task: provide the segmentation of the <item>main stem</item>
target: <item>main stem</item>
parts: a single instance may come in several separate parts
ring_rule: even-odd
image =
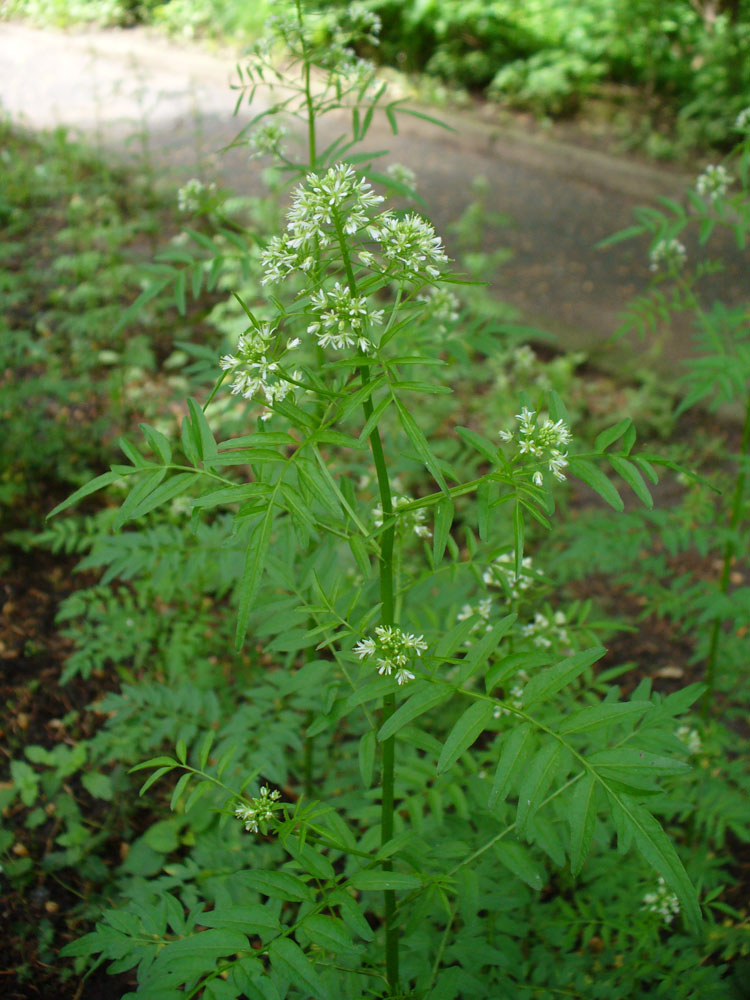
[[[316,147],[315,114],[311,90],[311,62],[308,55],[304,34],[304,24],[301,6],[301,0],[295,0],[295,4],[300,31],[300,42],[302,50],[304,70],[304,80],[305,100],[307,108],[308,138],[308,147],[309,169],[314,170],[316,166]]]
[[[725,595],[728,590],[731,568],[736,549],[735,536],[742,512],[745,489],[747,459],[750,448],[750,392],[748,392],[740,450],[740,469],[735,484],[729,526],[729,536],[724,546],[722,570],[719,585],[720,594]],[[718,616],[712,625],[705,676],[707,688],[702,701],[702,713],[705,720],[708,716],[714,694],[716,669],[722,621]]]
[[[392,517],[393,505],[386,461],[379,431],[377,425],[368,436],[377,478],[384,526],[380,544],[379,577],[381,608],[381,623],[386,626],[395,625],[394,580],[394,551],[395,525]],[[394,782],[395,736],[391,736],[382,742],[381,804],[381,846],[393,838],[394,818]],[[396,899],[394,889],[384,889],[386,970],[387,980],[393,997],[399,992],[399,942],[396,921]],[[358,292],[348,246],[339,217],[334,215],[335,226],[345,268],[349,290],[353,296]],[[391,717],[395,708],[395,697],[391,694],[384,697],[381,712],[381,726]],[[370,366],[364,362],[360,367],[360,379],[363,387],[370,383]],[[370,396],[363,403],[364,419],[368,421],[374,409]],[[385,860],[382,869],[387,872],[393,870],[392,860]]]

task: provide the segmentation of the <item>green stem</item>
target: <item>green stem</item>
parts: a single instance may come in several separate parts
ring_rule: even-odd
[[[309,169],[314,171],[316,164],[316,139],[315,112],[311,89],[311,65],[304,36],[304,26],[301,8],[301,0],[295,0],[297,15],[300,31],[300,41],[302,49],[304,72],[304,82],[305,100],[307,108],[308,140],[308,149]]]
[[[724,546],[722,570],[719,585],[719,591],[722,596],[727,594],[732,563],[736,549],[736,534],[742,513],[746,478],[746,462],[750,448],[750,393],[748,393],[740,449],[740,470],[735,483],[729,526],[729,534]],[[707,688],[702,700],[702,715],[705,720],[708,716],[714,695],[716,670],[721,632],[722,620],[717,616],[712,625],[705,675],[705,681]]]
[[[378,426],[368,436],[376,472],[384,526],[380,541],[379,575],[381,608],[381,624],[395,625],[394,579],[394,550],[395,524],[392,517],[393,505],[386,461]],[[382,742],[381,809],[381,846],[392,839],[394,826],[394,783],[395,735]],[[399,941],[396,920],[396,898],[394,890],[384,890],[386,950],[386,975],[393,996],[399,993]],[[353,297],[358,293],[348,245],[340,219],[334,213],[334,222],[347,278],[347,284]],[[381,712],[381,726],[391,717],[395,709],[395,696],[391,694],[384,697]],[[370,383],[370,366],[363,361],[360,367],[360,379],[363,388]],[[365,422],[369,420],[374,408],[370,396],[362,403]],[[392,861],[383,861],[383,871],[393,871]]]

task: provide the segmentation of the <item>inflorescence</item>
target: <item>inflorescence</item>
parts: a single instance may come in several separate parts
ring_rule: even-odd
[[[428,647],[422,635],[416,636],[411,633],[406,633],[396,626],[376,626],[374,637],[368,637],[359,641],[352,650],[361,660],[375,656],[379,674],[387,676],[394,674],[398,684],[403,685],[415,679],[415,674],[409,668]]]
[[[570,430],[561,418],[556,421],[546,418],[540,424],[537,412],[524,406],[516,418],[519,424],[518,433],[518,453],[547,461],[550,472],[561,482],[567,478],[562,470],[568,465],[567,450],[563,450],[571,439]],[[514,440],[515,434],[511,431],[504,430],[499,432],[501,439],[506,442]],[[538,486],[543,485],[543,473],[538,469],[533,475],[533,482]]]
[[[274,813],[283,807],[279,801],[282,795],[278,790],[270,791],[266,785],[260,787],[259,797],[250,799],[249,804],[241,804],[235,810],[235,816],[244,823],[245,830],[252,833],[267,832],[266,824],[274,818]]]

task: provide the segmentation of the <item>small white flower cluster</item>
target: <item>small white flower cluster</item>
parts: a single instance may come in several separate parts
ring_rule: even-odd
[[[177,197],[179,211],[185,213],[195,213],[201,208],[207,198],[214,194],[217,186],[213,183],[206,185],[197,178],[192,178],[183,186],[178,190]]]
[[[293,391],[294,386],[282,376],[278,362],[268,358],[277,329],[265,321],[257,329],[244,333],[239,337],[236,355],[224,355],[220,361],[220,368],[232,374],[231,393],[249,399],[263,399],[270,406],[282,400]],[[299,341],[295,339],[287,343],[287,351],[299,345]],[[301,372],[293,371],[291,378],[298,382],[301,378]],[[264,420],[272,414],[268,412],[263,415]]]
[[[420,216],[413,213],[399,218],[388,211],[379,216],[369,228],[370,237],[381,244],[381,252],[389,271],[397,276],[435,279],[439,277],[441,267],[447,263],[448,259],[443,250],[441,239],[436,235],[433,226]]]
[[[680,911],[679,901],[676,895],[668,890],[663,878],[659,877],[656,891],[647,893],[643,897],[643,905],[640,909],[659,914],[663,919],[665,924],[670,925]]]
[[[569,635],[566,628],[567,620],[563,612],[559,611],[554,613],[551,620],[545,615],[539,612],[535,613],[534,621],[520,627],[521,635],[532,640],[533,645],[542,648],[550,648],[555,641],[567,646],[570,642]]]
[[[659,240],[652,248],[649,254],[650,270],[655,272],[661,269],[671,272],[679,270],[685,265],[687,258],[687,252],[683,243],[675,238]]]
[[[259,158],[267,155],[280,156],[283,152],[282,143],[286,133],[285,127],[278,123],[270,121],[261,124],[252,132],[249,141],[252,150],[251,159]]]
[[[433,286],[423,292],[419,292],[415,300],[426,305],[425,312],[435,333],[441,335],[447,333],[451,326],[457,322],[459,318],[460,301],[455,294],[443,286]]]
[[[287,217],[286,233],[281,237],[273,237],[261,255],[261,263],[265,272],[262,283],[279,280],[298,268],[306,272],[313,266],[315,249],[329,246],[337,223],[347,235],[353,235],[368,223],[370,210],[383,201],[383,197],[375,194],[367,181],[358,177],[352,167],[346,164],[338,164],[328,170],[322,178],[313,173],[308,175],[304,184],[296,188]]]
[[[498,586],[503,588],[513,599],[517,599],[543,576],[542,571],[532,568],[532,557],[524,556],[521,562],[520,573],[516,577],[514,553],[506,552],[498,556],[483,573],[482,580],[486,586]]]
[[[522,684],[527,682],[529,678],[524,670],[518,672],[517,676],[518,680],[510,689],[506,698],[504,699],[510,708],[500,705],[495,706],[493,713],[495,720],[511,713],[511,708],[521,710],[523,706],[523,696],[524,692]]]
[[[408,667],[413,664],[415,657],[419,657],[428,647],[422,635],[416,636],[411,633],[405,633],[397,626],[376,626],[375,636],[362,639],[354,646],[353,651],[361,660],[375,656],[379,675],[391,676],[394,672],[398,684],[403,685],[414,679],[415,675]]]
[[[488,632],[491,627],[489,620],[492,609],[492,598],[488,597],[480,600],[476,606],[469,604],[464,604],[457,616],[457,621],[463,621],[475,616],[478,620],[474,624],[471,630],[471,636],[481,631]],[[467,646],[471,646],[471,640],[467,639],[463,644]]]
[[[563,481],[567,478],[562,470],[567,466],[567,451],[560,450],[571,440],[570,430],[561,418],[554,422],[547,418],[539,424],[537,412],[524,406],[520,414],[515,415],[519,423],[518,440],[518,452],[522,455],[527,454],[547,461],[549,470],[557,480]],[[502,430],[498,433],[502,440],[508,442],[514,439],[513,431]],[[543,473],[537,470],[533,475],[533,482],[538,486],[543,485]]]
[[[425,516],[425,510],[420,508],[404,512],[403,508],[413,502],[408,496],[392,496],[392,505],[396,521],[397,529],[404,531],[411,531],[420,538],[431,538],[431,530],[424,524]],[[381,527],[383,523],[383,514],[382,505],[378,504],[373,509],[373,519],[376,527]]]
[[[242,821],[247,832],[257,833],[261,830],[265,833],[265,824],[274,818],[274,812],[281,808],[280,798],[281,794],[278,790],[270,791],[267,786],[261,786],[259,792],[259,798],[251,798],[249,805],[241,804],[235,810],[235,817]]]
[[[750,105],[740,111],[737,116],[734,124],[735,130],[746,132],[750,132]]]
[[[689,755],[696,755],[701,753],[703,747],[701,738],[697,730],[684,725],[678,728],[675,734],[680,741],[686,745]]]
[[[416,191],[417,184],[416,173],[409,167],[399,163],[392,163],[386,169],[386,174],[398,182]]]
[[[696,184],[697,194],[714,202],[725,195],[733,179],[724,166],[710,164],[698,178]]]
[[[348,287],[336,282],[332,290],[321,289],[311,295],[312,308],[320,317],[308,326],[307,332],[315,335],[318,343],[321,347],[331,347],[338,350],[356,345],[364,354],[372,350],[372,345],[365,332],[370,324],[382,324],[383,310],[369,311],[366,297],[353,295]]]

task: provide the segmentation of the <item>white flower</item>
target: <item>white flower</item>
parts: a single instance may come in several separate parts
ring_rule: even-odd
[[[643,897],[643,904],[641,909],[659,914],[667,925],[671,924],[680,911],[679,901],[676,895],[668,890],[663,878],[659,876],[656,891],[647,893]]]
[[[386,168],[386,173],[396,181],[401,184],[416,191],[416,174],[412,169],[399,163],[392,163]]]
[[[278,790],[270,791],[266,785],[260,787],[259,797],[250,799],[249,804],[241,803],[235,810],[235,816],[244,823],[246,832],[256,833],[260,832],[267,833],[266,824],[274,818],[274,812],[282,808],[280,802],[281,794]]]
[[[322,289],[312,294],[310,298],[313,310],[318,316],[317,320],[310,324],[306,330],[315,336],[320,347],[332,347],[338,350],[356,345],[360,350],[366,353],[372,349],[372,345],[365,333],[371,324],[381,324],[383,319],[383,310],[369,311],[367,297],[353,295],[348,287],[336,282],[332,290],[326,291]]]
[[[540,471],[536,471],[533,475],[532,480],[535,485],[541,487],[544,482],[543,473]]]
[[[688,258],[685,246],[677,239],[659,240],[649,252],[650,269],[655,272],[661,268],[671,272],[681,269]]]
[[[696,755],[700,753],[702,749],[702,741],[698,731],[687,726],[683,725],[678,728],[676,732],[677,738],[686,745],[690,755]]]
[[[733,179],[724,166],[710,164],[698,178],[696,184],[696,189],[699,195],[714,202],[725,195]]]
[[[374,637],[367,637],[359,641],[352,650],[361,659],[375,658],[379,674],[385,676],[395,675],[396,682],[401,686],[415,679],[415,674],[409,668],[414,662],[428,647],[422,636],[404,632],[396,626],[376,626]]]
[[[207,186],[203,182],[196,178],[192,178],[183,186],[178,191],[177,197],[179,211],[186,213],[195,213],[200,209],[206,198],[215,192],[216,188],[214,182]]]
[[[441,241],[431,224],[416,214],[397,217],[387,211],[379,216],[369,228],[370,236],[381,244],[381,252],[387,267],[391,272],[397,275],[431,279],[439,277],[441,267],[447,263],[448,259],[443,250]]]
[[[488,568],[483,573],[482,580],[486,586],[501,586],[511,598],[517,599],[535,583],[540,581],[543,576],[542,571],[532,568],[532,558],[527,556],[522,559],[519,576],[515,572],[515,558],[513,553],[505,552],[498,556]]]
[[[735,129],[739,131],[750,131],[750,105],[739,112],[736,118],[734,125]]]
[[[518,454],[547,461],[549,471],[559,480],[563,481],[566,477],[562,470],[568,465],[567,452],[560,450],[571,441],[571,432],[562,419],[553,422],[549,417],[540,422],[536,412],[524,406],[516,418],[518,422]],[[513,433],[502,429],[499,433],[501,440],[508,442],[515,439]]]
[[[417,537],[426,538],[431,537],[431,530],[424,524],[425,516],[425,509],[419,508],[407,511],[401,509],[413,502],[408,496],[393,496],[392,501],[393,512],[396,519],[396,528],[403,532],[412,531]],[[376,527],[381,527],[383,523],[383,516],[382,505],[378,504],[373,509],[373,520]]]
[[[294,388],[290,381],[282,375],[278,362],[269,358],[277,329],[265,321],[257,327],[240,335],[235,355],[226,355],[221,358],[219,364],[222,370],[232,373],[230,388],[232,395],[240,395],[247,399],[263,400],[269,405],[282,400],[292,392]],[[295,381],[299,381],[302,374],[296,371],[291,375]]]
[[[454,293],[442,286],[432,286],[428,289],[416,296],[416,300],[426,305],[428,314],[435,333],[439,335],[447,333],[449,329],[459,318],[460,301]]]
[[[267,121],[255,128],[250,137],[249,142],[253,150],[250,158],[257,158],[267,155],[281,156],[282,152],[282,141],[286,133],[285,127],[277,122]]]
[[[567,619],[563,612],[558,611],[554,614],[552,622],[546,615],[539,612],[535,613],[534,621],[520,627],[521,635],[531,639],[533,644],[540,648],[550,648],[554,641],[566,645],[570,642],[566,627]]]

